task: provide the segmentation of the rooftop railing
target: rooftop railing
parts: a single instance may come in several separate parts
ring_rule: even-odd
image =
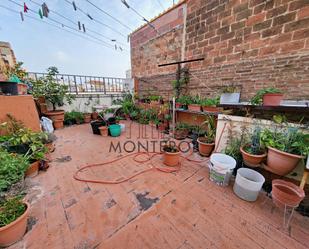
[[[58,74],[57,74],[54,79],[60,84],[67,85],[70,93],[75,94],[121,94],[126,91],[130,90],[130,85],[131,79],[110,77],[87,76],[83,75]],[[32,79],[37,80],[47,75],[46,73],[29,72],[29,77]]]

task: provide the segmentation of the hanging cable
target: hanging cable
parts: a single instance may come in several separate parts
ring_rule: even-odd
[[[58,16],[62,18],[75,25],[78,24],[78,26],[80,26],[79,30],[81,30],[81,23],[77,22],[76,22],[63,15],[58,12],[51,9],[49,9],[51,13],[53,13]],[[94,30],[90,29],[87,26],[87,32],[91,32],[92,33],[100,36],[109,41],[115,40],[114,39],[104,35]],[[33,3],[39,6],[41,6],[43,5],[33,0],[29,0]],[[116,43],[118,43],[123,46],[127,46],[126,44],[119,42]],[[114,41],[116,42],[116,40]]]
[[[84,33],[85,35],[102,43],[106,46],[110,48],[114,49],[114,45],[108,43],[94,36],[87,33],[85,33],[86,30],[84,30]],[[58,24],[71,30],[76,31],[79,33],[81,33],[81,31],[75,28],[68,25],[62,23],[54,19],[49,17],[48,19]],[[8,1],[13,3],[19,6],[23,7],[24,6],[18,3],[13,0],[8,0]],[[37,12],[29,8],[27,9],[33,13],[37,14]]]
[[[122,33],[116,30],[112,27],[98,20],[92,16],[93,19],[91,20],[101,25],[110,29],[114,32],[118,34],[123,37],[127,38],[126,35],[125,35]],[[88,13],[83,10],[75,5],[75,6],[74,10],[76,8],[77,10],[81,12],[86,16],[89,18]],[[70,5],[73,5],[71,4],[73,3],[68,0],[63,0],[66,2]]]
[[[99,7],[91,2],[92,1],[87,0],[86,1],[100,11],[114,20],[120,24],[124,27],[130,30],[131,31],[132,31],[134,30],[122,22],[118,19],[111,15],[110,14]]]
[[[158,3],[164,12],[165,9],[160,0],[157,0]]]
[[[64,31],[76,36],[77,36],[83,39],[97,44],[105,47],[109,48],[111,48],[106,46],[106,45],[99,42],[95,40],[90,39],[86,37],[70,31],[53,24],[45,21],[38,18],[33,17],[25,13],[24,14],[26,17],[36,21],[45,23],[46,24],[56,28],[62,31]],[[2,5],[0,5],[0,7],[14,13],[20,14],[21,13],[15,10]]]

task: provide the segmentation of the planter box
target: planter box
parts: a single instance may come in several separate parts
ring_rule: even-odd
[[[225,93],[221,94],[220,100],[220,104],[228,104],[239,103],[240,97],[240,93]]]
[[[18,84],[15,82],[0,82],[0,88],[2,93],[8,95],[18,95]]]

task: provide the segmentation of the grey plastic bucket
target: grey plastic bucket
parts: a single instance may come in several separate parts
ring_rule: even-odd
[[[251,169],[245,168],[241,168],[237,170],[237,173],[233,189],[235,194],[242,199],[248,201],[252,201],[250,202],[256,201],[256,200],[264,182],[265,182],[265,178],[259,173],[258,172]]]

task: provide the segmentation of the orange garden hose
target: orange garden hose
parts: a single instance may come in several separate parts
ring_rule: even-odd
[[[129,181],[129,180],[149,171],[156,170],[165,173],[171,173],[179,171],[181,167],[180,163],[174,167],[158,167],[152,164],[152,159],[155,157],[164,153],[137,152],[136,153],[132,153],[113,160],[101,163],[86,165],[77,170],[73,176],[74,179],[79,181],[92,183],[107,184],[118,184]],[[120,180],[111,181],[101,180],[87,179],[80,176],[79,174],[86,169],[108,165],[124,159],[129,157],[133,157],[133,160],[138,163],[141,164],[148,162],[151,162],[151,167],[147,169],[143,170],[124,179]],[[188,158],[193,154],[193,148],[191,152],[187,157],[182,156],[180,157],[195,164],[198,164],[209,161],[208,157],[203,160],[196,160]],[[219,137],[218,144],[219,145],[224,131],[226,126],[226,122],[223,128]],[[137,158],[141,155],[147,155],[147,158],[142,160]],[[215,153],[218,147],[218,145],[215,149]]]

